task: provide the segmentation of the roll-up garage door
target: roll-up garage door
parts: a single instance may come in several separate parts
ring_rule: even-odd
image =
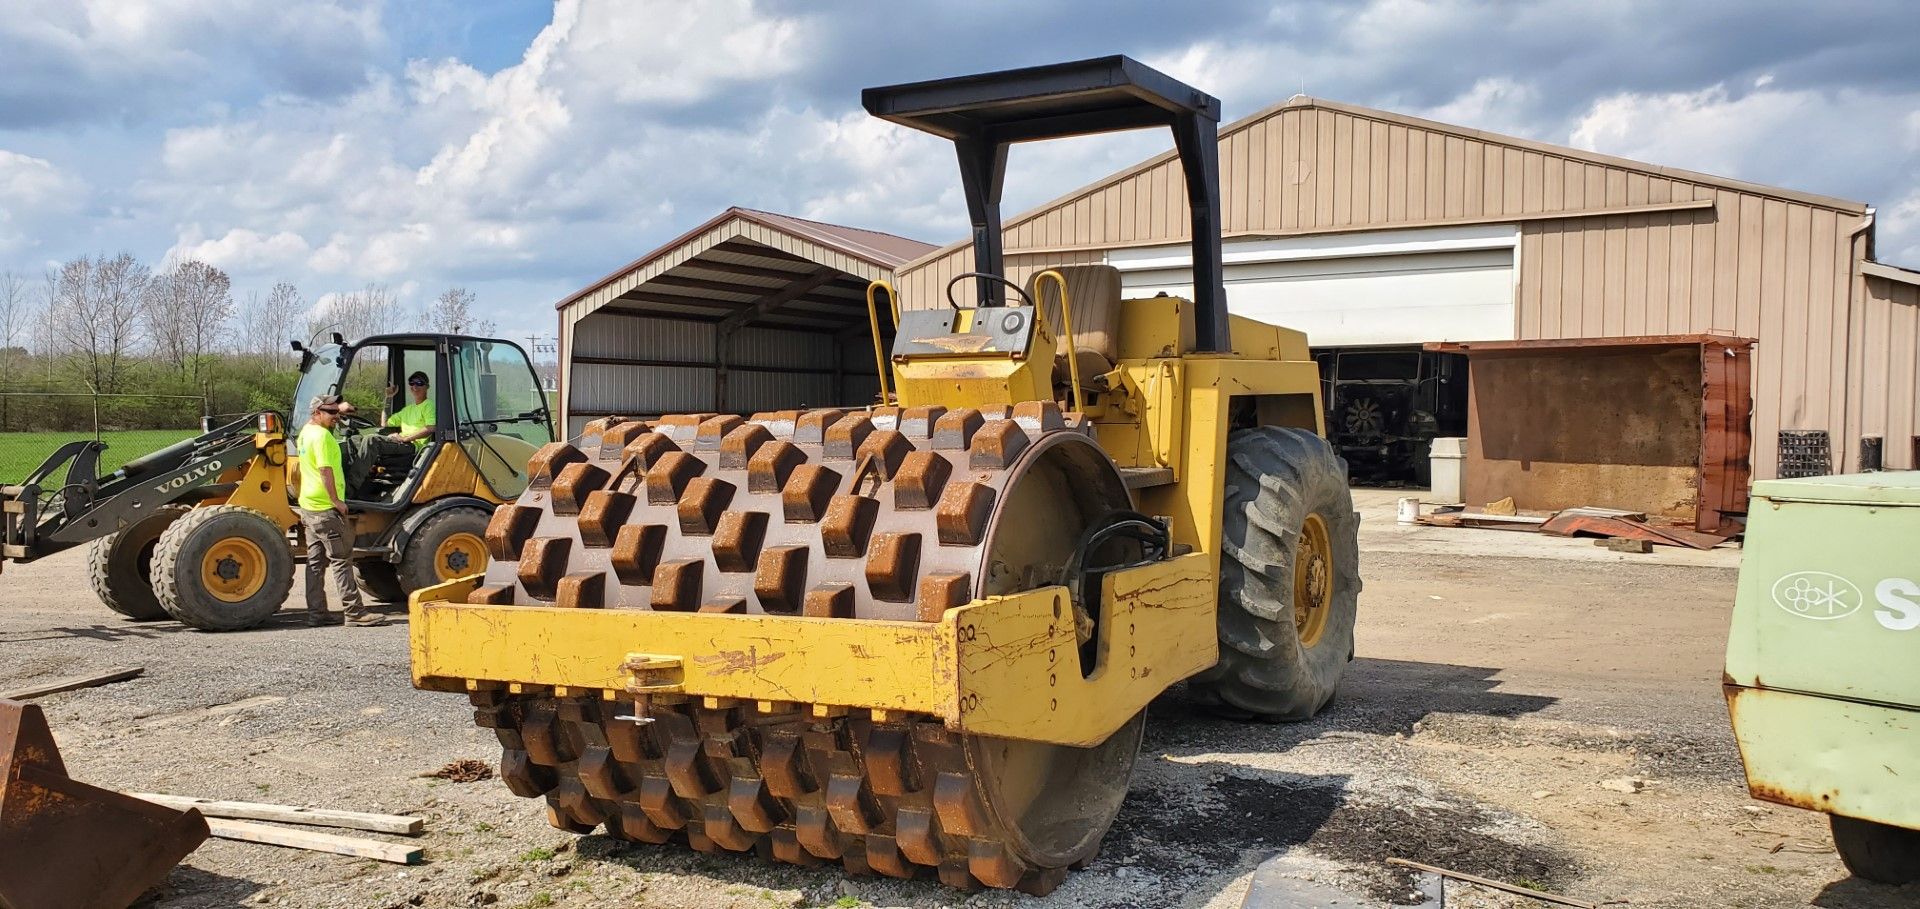
[[[1504,225],[1496,229],[1378,232],[1333,240],[1314,238],[1229,242],[1224,253],[1227,302],[1232,313],[1307,332],[1313,346],[1404,344],[1446,340],[1505,340],[1515,338],[1513,228]],[[1108,260],[1122,271],[1125,294],[1131,298],[1161,293],[1191,297],[1192,278],[1184,250],[1116,250]]]

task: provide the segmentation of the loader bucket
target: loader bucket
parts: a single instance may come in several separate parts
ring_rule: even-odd
[[[69,779],[41,708],[0,698],[0,909],[125,909],[209,836],[208,825],[196,810],[179,811]]]

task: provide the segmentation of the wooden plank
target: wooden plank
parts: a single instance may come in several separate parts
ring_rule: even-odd
[[[1524,515],[1511,515],[1469,512],[1462,512],[1452,515],[1462,521],[1471,522],[1481,522],[1507,524],[1545,524],[1549,519],[1545,517]]]
[[[344,811],[241,801],[228,801],[153,793],[127,792],[129,796],[178,809],[196,808],[204,816],[212,818],[238,818],[370,831],[412,836],[423,833],[424,821],[421,817]]]
[[[132,679],[142,674],[143,667],[118,667],[99,673],[69,677],[27,686],[0,694],[0,699],[13,700],[29,700],[50,694],[93,687]]]
[[[423,858],[423,849],[417,846],[278,827],[244,821],[207,819],[211,834],[218,838],[358,857],[399,864],[418,864]]]

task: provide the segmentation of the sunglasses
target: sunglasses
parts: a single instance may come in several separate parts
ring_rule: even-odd
[[[411,380],[407,383],[409,387],[418,387],[423,388],[428,386],[428,382],[424,381],[413,381]]]

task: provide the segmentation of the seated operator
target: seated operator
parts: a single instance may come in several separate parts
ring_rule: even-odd
[[[399,487],[410,472],[420,451],[426,447],[436,425],[436,409],[429,393],[427,374],[417,370],[408,377],[407,384],[412,403],[395,411],[384,421],[381,432],[351,436],[344,444],[349,486],[355,498],[366,500],[380,500]],[[388,385],[385,397],[390,400],[396,396],[396,389]]]
[[[412,403],[393,413],[386,422],[386,436],[396,441],[411,443],[416,450],[424,448],[436,426],[436,409],[430,394],[428,375],[423,371],[415,371],[407,379],[407,388]],[[387,392],[388,400],[395,396],[396,390],[389,385]]]

